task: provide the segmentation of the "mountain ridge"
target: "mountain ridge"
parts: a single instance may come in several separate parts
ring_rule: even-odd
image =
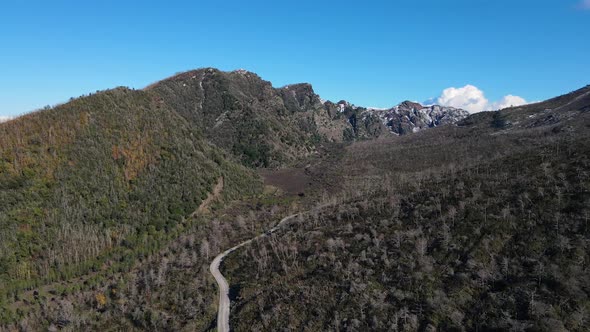
[[[457,109],[441,107],[437,110],[439,114],[436,120],[429,119],[432,111],[419,111],[415,114],[390,112],[387,116],[394,122],[398,123],[395,127],[379,118],[378,112],[348,104],[342,105],[322,100],[309,83],[297,83],[276,87],[256,74],[245,70],[223,71],[212,68],[202,68],[177,74],[149,85],[146,90],[153,91],[162,97],[162,101],[177,111],[188,121],[194,124],[215,144],[239,156],[247,164],[257,167],[279,166],[316,153],[318,144],[333,142],[337,143],[376,138],[389,133],[404,134],[446,123],[453,123],[463,118],[465,113]]]

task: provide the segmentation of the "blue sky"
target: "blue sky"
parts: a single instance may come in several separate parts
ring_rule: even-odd
[[[475,102],[479,105],[499,104],[504,96],[512,94],[528,101],[542,100],[590,84],[590,3],[579,0],[413,1],[366,1],[350,3],[343,1],[157,1],[97,1],[93,4],[77,1],[50,1],[4,1],[0,8],[0,116],[14,115],[62,102],[86,93],[122,85],[139,88],[180,71],[202,67],[215,67],[225,70],[244,68],[255,72],[276,86],[299,82],[309,82],[324,99],[336,100],[345,99],[358,105],[381,107],[391,106],[406,99],[422,101],[432,98],[448,103]]]

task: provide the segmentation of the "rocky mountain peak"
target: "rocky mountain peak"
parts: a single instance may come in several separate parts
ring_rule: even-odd
[[[398,105],[397,107],[400,109],[407,110],[419,110],[423,108],[423,107],[421,104],[414,102],[406,100]]]
[[[365,111],[378,118],[384,126],[388,128],[391,133],[400,135],[417,132],[426,128],[430,128],[445,124],[450,124],[455,123],[467,117],[470,114],[464,110],[455,108],[436,105],[423,107],[421,104],[409,101],[405,101],[400,104],[390,109],[384,110],[373,109]]]
[[[300,111],[309,109],[315,105],[321,107],[320,99],[313,89],[312,85],[308,83],[299,83],[285,86],[279,89],[278,90],[285,102],[285,106],[289,109],[293,111]]]

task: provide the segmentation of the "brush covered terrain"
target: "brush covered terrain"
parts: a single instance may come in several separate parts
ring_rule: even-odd
[[[590,192],[590,113],[577,111],[545,111],[545,104],[476,116],[454,127],[449,126],[398,139],[357,143],[347,148],[340,168],[333,175],[345,184],[342,191],[330,197],[333,206],[317,210],[303,216],[286,231],[276,233],[229,257],[226,262],[227,274],[235,288],[235,308],[230,321],[236,330],[330,330],[353,331],[380,330],[485,330],[582,331],[588,329],[590,304],[589,244]],[[563,119],[550,125],[536,119],[557,116]],[[498,126],[498,116],[502,116],[502,126]]]
[[[428,125],[422,107],[406,103],[381,113],[343,103],[322,102],[308,83],[275,88],[251,72],[204,69],[179,74],[140,91],[122,88],[100,92],[0,124],[0,330],[155,330],[170,331],[215,329],[217,287],[207,268],[215,255],[274,226],[285,214],[303,213],[285,228],[229,255],[220,268],[231,285],[231,327],[237,331],[496,330],[584,331],[590,328],[588,252],[590,205],[590,86],[542,103],[466,116],[459,110],[438,110],[441,121]]]

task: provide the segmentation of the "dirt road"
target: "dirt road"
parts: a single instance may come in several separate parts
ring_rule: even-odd
[[[217,332],[230,332],[229,323],[230,304],[229,293],[229,285],[227,281],[223,276],[219,270],[220,265],[223,259],[229,254],[237,249],[246,245],[254,241],[269,235],[281,228],[287,221],[299,215],[300,214],[294,214],[284,218],[275,226],[268,231],[253,238],[243,242],[227,250],[215,257],[210,266],[210,271],[217,283],[219,288],[219,302],[217,320]]]

